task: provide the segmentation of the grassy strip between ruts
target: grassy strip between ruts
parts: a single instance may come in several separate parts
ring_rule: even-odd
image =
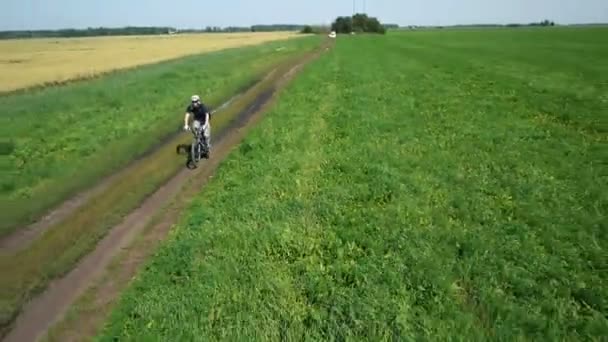
[[[265,119],[220,168],[213,180],[185,214],[185,222],[177,227],[120,301],[99,340],[348,340],[352,338],[375,340],[421,339],[448,340],[599,340],[608,334],[606,264],[606,183],[600,146],[606,142],[602,112],[595,110],[603,99],[589,95],[603,91],[595,76],[581,76],[570,58],[577,53],[599,62],[607,58],[592,31],[538,31],[528,40],[525,31],[494,32],[497,39],[473,39],[474,31],[339,38],[335,51],[315,63],[286,92]],[[553,77],[570,82],[570,89],[543,73],[549,63],[557,71]],[[498,56],[506,50],[511,58],[500,61]],[[553,47],[549,56],[539,42]],[[543,94],[541,103],[534,102],[534,93]],[[570,115],[568,123],[559,119]]]
[[[48,231],[24,250],[14,255],[0,255],[0,274],[11,275],[0,278],[0,301],[2,305],[0,313],[0,322],[4,328],[14,317],[23,303],[46,286],[49,280],[60,275],[68,270],[105,235],[108,229],[139,204],[141,200],[154,191],[180,168],[184,167],[184,157],[176,158],[175,149],[178,143],[189,142],[191,138],[182,136],[174,139],[143,159],[131,172],[116,180],[101,193],[92,198],[74,214]],[[255,96],[264,90],[269,84],[265,81],[242,97],[234,101],[231,106],[220,112],[213,118],[213,128],[216,134],[226,128]],[[290,65],[292,58],[296,58],[313,46],[285,56],[282,65]]]
[[[151,217],[141,235],[137,236],[130,246],[120,251],[112,260],[105,270],[102,276],[89,286],[83,294],[79,296],[69,308],[63,317],[53,324],[40,340],[40,342],[47,342],[73,340],[81,340],[97,333],[100,328],[100,321],[110,313],[117,299],[113,292],[118,291],[127,284],[135,271],[132,269],[141,263],[153,252],[163,236],[154,231],[166,213],[177,201],[173,200]]]
[[[101,178],[120,168],[155,145],[179,128],[179,115],[183,114],[189,95],[199,93],[208,104],[216,105],[252,82],[273,65],[297,52],[316,45],[319,37],[305,37],[286,41],[279,41],[259,46],[226,50],[138,68],[94,80],[20,94],[0,97],[0,135],[5,139],[1,167],[3,176],[0,187],[0,235],[4,235],[37,218],[48,209],[77,192],[90,186]]]

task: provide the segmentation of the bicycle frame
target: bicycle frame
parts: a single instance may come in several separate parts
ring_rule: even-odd
[[[206,149],[206,144],[203,143],[205,138],[204,135],[204,131],[202,126],[198,127],[199,128],[192,127],[191,131],[194,137],[193,142],[191,146],[191,158],[194,163],[198,163],[202,156],[203,152],[209,152]]]

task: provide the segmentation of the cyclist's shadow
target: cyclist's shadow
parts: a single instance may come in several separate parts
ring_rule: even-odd
[[[196,167],[192,161],[192,156],[190,152],[192,144],[178,144],[176,147],[176,153],[178,154],[182,154],[186,155],[187,160],[186,161],[186,167],[190,169],[192,169],[196,168]]]

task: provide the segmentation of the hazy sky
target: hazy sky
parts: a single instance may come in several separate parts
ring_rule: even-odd
[[[131,25],[170,26],[196,28],[207,26],[219,26],[281,23],[310,24],[329,24],[336,16],[352,14],[353,0],[213,0],[4,0],[0,0],[0,30],[21,29],[46,29],[107,26],[112,27]],[[444,25],[470,23],[501,23],[538,21],[548,19],[563,23],[608,22],[608,0],[365,0],[367,13],[387,23],[423,25]],[[362,12],[364,0],[356,0],[358,10]]]

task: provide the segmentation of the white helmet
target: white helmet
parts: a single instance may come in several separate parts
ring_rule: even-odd
[[[197,95],[192,95],[191,100],[193,102],[198,102],[200,101],[200,97]]]

